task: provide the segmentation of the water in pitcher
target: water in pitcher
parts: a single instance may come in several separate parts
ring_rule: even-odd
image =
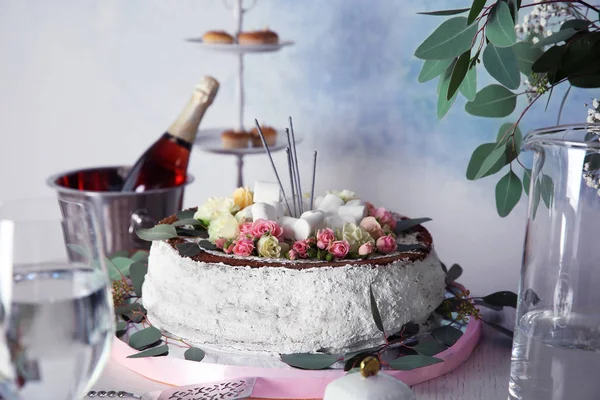
[[[518,321],[514,338],[509,388],[509,400],[556,400],[579,399],[583,400],[600,398],[600,325],[596,319],[585,316],[572,315],[567,318],[556,318],[552,311],[533,311],[526,314]]]

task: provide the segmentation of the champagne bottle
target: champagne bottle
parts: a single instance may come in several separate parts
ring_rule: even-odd
[[[128,174],[122,187],[122,191],[134,191],[139,192],[147,190],[171,187],[183,184],[186,180],[188,163],[192,145],[195,139],[201,119],[212,102],[219,88],[219,83],[213,77],[205,76],[195,88],[191,99],[177,118],[163,135],[146,150],[136,162]]]

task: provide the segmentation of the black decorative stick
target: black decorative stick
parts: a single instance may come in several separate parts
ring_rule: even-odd
[[[274,172],[277,179],[289,213],[291,215],[292,213],[286,196],[285,191],[280,178],[276,167],[274,162],[269,148],[264,137],[264,135],[257,119],[255,119],[255,124],[259,133],[261,140],[266,151],[269,157]]]
[[[293,154],[295,163],[297,184],[297,190],[299,198],[300,213],[303,213],[302,191],[301,187],[300,176],[298,165],[295,136],[292,122],[292,118],[290,115],[289,119],[290,129],[292,138],[293,150]]]
[[[286,152],[288,164],[290,181],[291,185],[292,199],[296,198],[295,197],[294,183],[293,176],[294,174],[293,169],[293,165],[292,156],[290,151],[290,147],[286,147]],[[293,200],[294,213],[293,217],[297,217],[296,203]]]
[[[313,154],[313,167],[312,182],[311,189],[310,206],[311,211],[313,208],[314,197],[315,189],[316,172],[317,158],[317,151],[315,150]]]
[[[294,214],[293,217],[298,217],[297,210],[299,210],[297,206],[296,189],[296,177],[294,157],[292,149],[292,142],[289,128],[285,128],[286,135],[290,151],[291,167],[290,165],[291,171],[290,182],[292,193],[292,202],[294,210]]]

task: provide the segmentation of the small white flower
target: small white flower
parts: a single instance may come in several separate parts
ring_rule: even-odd
[[[194,215],[194,219],[200,220],[207,224],[218,217],[221,213],[227,213],[231,214],[239,209],[235,204],[233,198],[224,198],[212,197],[200,206]]]
[[[595,121],[593,116],[591,115],[589,115],[586,120],[588,124],[589,123],[594,123]]]
[[[584,162],[584,168],[583,166],[584,171],[588,171],[590,170],[590,166],[591,166],[590,162],[586,162],[585,164]],[[584,176],[585,178],[585,173]]]
[[[535,37],[532,38],[532,43],[535,44],[539,42],[539,38]]]
[[[237,237],[239,233],[239,226],[238,222],[234,216],[230,213],[222,213],[215,219],[210,223],[208,230],[209,236],[209,240],[213,243],[220,238],[224,238],[228,240],[231,240]]]
[[[593,99],[592,105],[594,109],[598,110],[600,107],[600,103],[597,99]]]

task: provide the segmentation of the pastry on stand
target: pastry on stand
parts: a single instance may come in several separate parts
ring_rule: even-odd
[[[416,395],[405,383],[383,372],[380,372],[380,361],[375,357],[371,356],[364,359],[360,365],[360,373],[350,373],[330,383],[326,388],[323,400],[416,400]]]

